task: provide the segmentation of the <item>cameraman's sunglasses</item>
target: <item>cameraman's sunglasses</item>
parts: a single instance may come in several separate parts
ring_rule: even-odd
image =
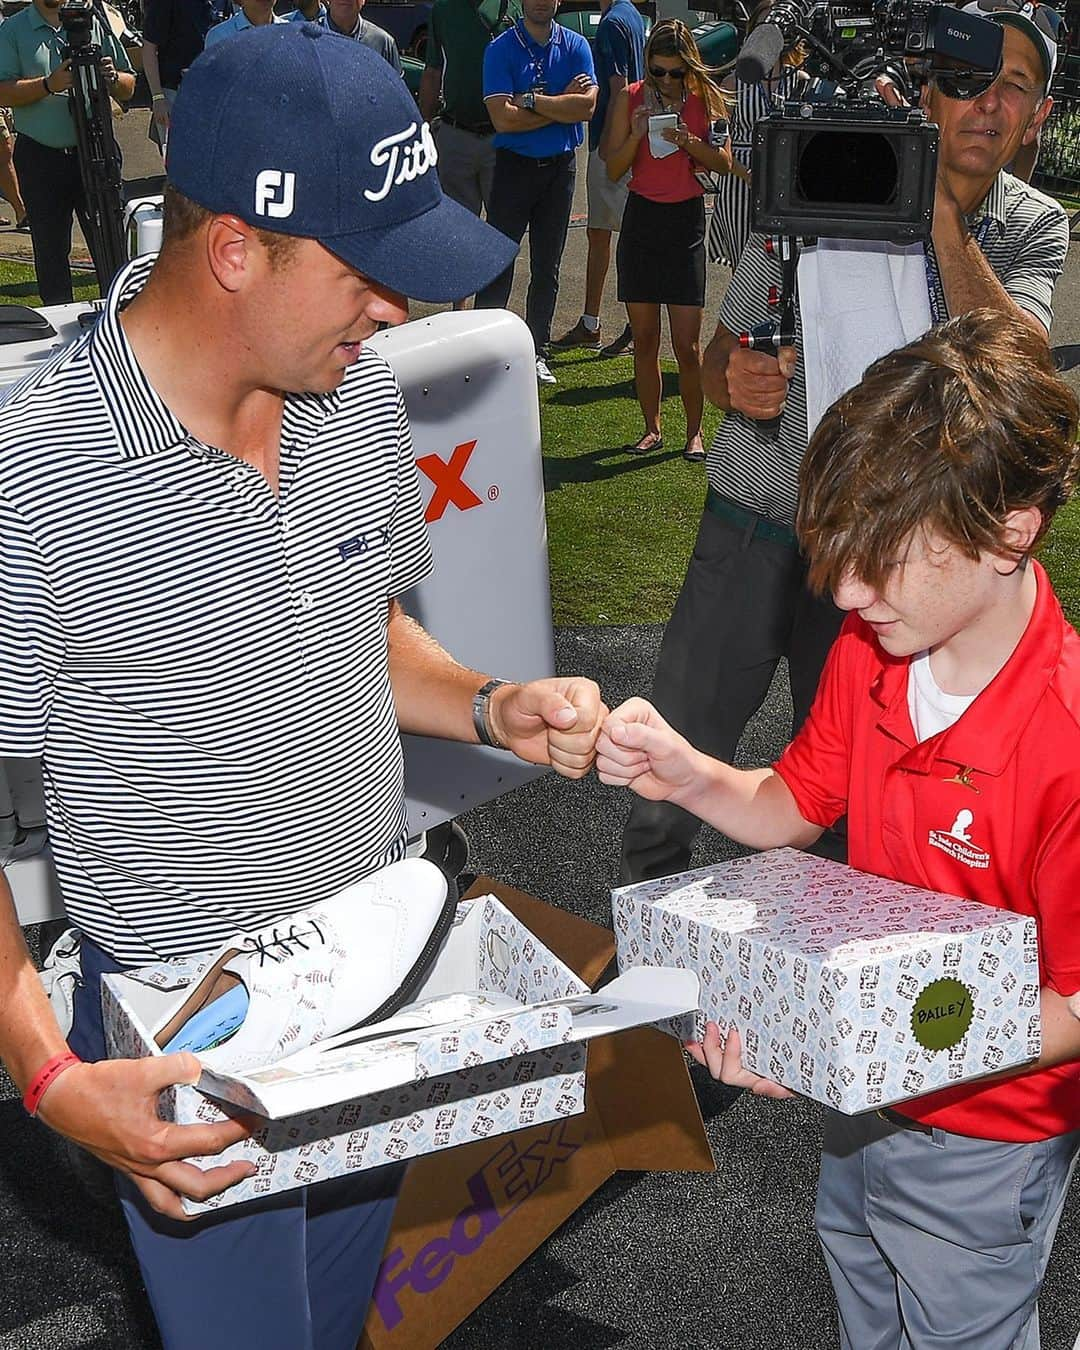
[[[655,80],[660,80],[664,78],[670,78],[681,82],[686,78],[688,71],[684,68],[672,69],[650,66],[647,73]]]

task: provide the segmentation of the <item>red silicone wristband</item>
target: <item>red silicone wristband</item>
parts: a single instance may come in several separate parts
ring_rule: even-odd
[[[22,1101],[25,1109],[31,1117],[36,1115],[45,1092],[55,1079],[71,1066],[82,1062],[73,1052],[66,1051],[51,1058],[38,1070],[25,1091]]]

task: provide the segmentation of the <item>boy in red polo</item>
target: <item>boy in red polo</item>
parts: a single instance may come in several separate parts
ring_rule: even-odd
[[[773,767],[743,772],[698,753],[643,700],[633,699],[610,715],[597,750],[600,777],[654,800],[671,800],[751,847],[806,846],[847,811],[851,865],[866,871],[1036,917],[1040,943],[1043,1052],[1034,1065],[906,1102],[901,1109],[850,1117],[827,1111],[816,1224],[836,1293],[844,1350],[1038,1350],[1037,1299],[1080,1138],[1080,640],[1065,620],[1044,570],[1030,556],[1078,476],[1077,400],[1054,370],[1049,351],[1023,320],[976,310],[882,359],[825,415],[803,463],[798,529],[813,583],[850,614],[830,655],[811,715]],[[791,1094],[742,1068],[737,1032],[721,1047],[714,1024],[691,1051],[721,1079],[773,1097]]]

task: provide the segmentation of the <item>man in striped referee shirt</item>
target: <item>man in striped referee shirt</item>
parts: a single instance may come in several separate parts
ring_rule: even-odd
[[[762,352],[740,349],[738,335],[769,319],[768,290],[781,284],[781,267],[760,236],[751,235],[720,307],[718,328],[704,355],[703,380],[706,397],[726,411],[707,458],[708,493],[690,566],[661,644],[652,697],[661,714],[695,745],[721,760],[731,760],[747,722],[764,700],[779,659],[787,659],[796,731],[810,709],[824,661],[844,617],[829,598],[816,597],[805,585],[805,569],[793,532],[799,472],[808,442],[806,377],[800,352],[785,348],[778,360]],[[941,129],[932,243],[926,249],[927,290],[934,322],[982,307],[1026,318],[1038,341],[1045,341],[1051,323],[1053,287],[1063,268],[1068,244],[1068,220],[1060,205],[1004,171],[1021,146],[1034,140],[1051,107],[1048,91],[1056,54],[1054,44],[1030,16],[1033,6],[1001,7],[991,15],[1004,26],[1003,70],[991,88],[970,102],[947,98],[935,87],[929,93],[929,116]],[[635,801],[623,838],[621,880],[625,883],[685,870],[701,822],[672,804]],[[833,836],[820,851],[842,854],[844,840]],[[778,435],[761,425],[779,416]],[[885,352],[866,350],[866,365]],[[796,311],[796,331],[800,345],[803,331]]]
[[[117,1168],[120,1197],[166,1347],[353,1350],[361,1330],[400,1175],[386,1167],[183,1223],[178,1196],[209,1197],[252,1172],[247,1162],[201,1171],[183,1159],[216,1153],[245,1133],[244,1123],[166,1126],[155,1115],[160,1090],[200,1076],[193,1055],[105,1063],[97,996],[102,972],[200,950],[326,897],[403,854],[405,820],[400,729],[466,741],[484,738],[575,778],[589,771],[603,706],[591,680],[559,679],[499,687],[453,662],[394,599],[432,566],[403,402],[390,368],[362,344],[381,325],[405,318],[404,293],[442,301],[473,293],[507,265],[515,245],[440,194],[427,132],[398,77],[376,53],[311,26],[276,25],[242,35],[203,54],[187,74],[172,115],[164,247],[156,263],[142,258],[119,274],[98,327],[10,393],[0,432],[0,754],[42,757],[52,846],[68,913],[83,933],[83,975],[70,1042],[72,1065],[7,901],[0,906],[0,1051],[14,1079],[47,1124]],[[298,146],[294,125],[319,126],[319,136]]]

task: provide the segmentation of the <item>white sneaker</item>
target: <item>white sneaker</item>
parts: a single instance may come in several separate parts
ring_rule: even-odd
[[[205,1065],[227,1073],[266,1064],[336,1034],[385,1017],[410,1000],[429,969],[452,924],[455,902],[447,900],[447,884],[441,869],[422,859],[407,859],[389,866],[333,897],[259,930],[240,934],[228,941],[195,989],[187,989],[157,1034],[158,1045],[166,1046],[189,1019],[241,984],[247,991],[247,1010],[237,1030],[219,1045],[197,1053]]]
[[[557,380],[544,357],[538,355],[536,358],[536,373],[538,382],[544,384],[556,384]]]

